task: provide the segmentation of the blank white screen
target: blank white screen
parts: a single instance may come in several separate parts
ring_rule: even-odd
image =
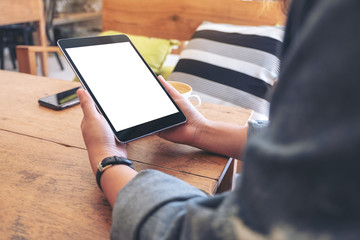
[[[130,43],[126,42],[100,45],[71,48],[67,48],[66,50],[86,82],[112,124],[117,132],[119,131],[166,116],[177,113],[177,109],[151,73],[133,48]]]

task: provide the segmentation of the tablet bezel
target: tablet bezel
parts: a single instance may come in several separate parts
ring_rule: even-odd
[[[102,36],[75,38],[61,39],[57,41],[57,43],[71,67],[79,79],[82,85],[89,93],[95,103],[96,107],[106,120],[111,128],[116,138],[119,142],[126,143],[137,139],[181,124],[186,122],[186,117],[156,76],[134,45],[126,35],[122,34],[118,35]],[[71,48],[89,46],[107,44],[118,43],[121,42],[129,42],[141,59],[153,76],[154,78],[164,91],[177,109],[178,112],[170,115],[141,124],[120,131],[116,131],[113,125],[109,119],[98,101],[89,87],[87,83],[67,52],[66,48]]]

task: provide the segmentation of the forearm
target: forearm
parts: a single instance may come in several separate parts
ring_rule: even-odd
[[[219,154],[239,159],[242,155],[242,151],[246,143],[247,137],[247,131],[248,127],[239,125],[225,123],[208,120],[201,128],[197,129],[197,133],[195,133],[194,141],[192,145],[199,148]]]
[[[114,206],[118,192],[131,180],[137,175],[137,172],[128,166],[122,165],[114,165],[108,169],[104,172],[101,178],[101,184],[103,191],[105,195],[112,207]]]

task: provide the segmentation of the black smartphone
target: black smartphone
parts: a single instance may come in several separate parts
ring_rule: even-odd
[[[61,92],[48,96],[39,99],[38,102],[40,105],[54,110],[61,110],[75,105],[80,103],[77,95],[76,92],[81,87],[78,87],[71,89]]]

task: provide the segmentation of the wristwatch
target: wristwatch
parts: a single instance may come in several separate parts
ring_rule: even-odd
[[[96,175],[96,180],[99,187],[102,191],[102,188],[100,182],[101,177],[104,171],[114,165],[126,165],[134,169],[132,161],[126,158],[117,156],[111,156],[113,157],[108,157],[101,161],[98,165],[98,169]]]

